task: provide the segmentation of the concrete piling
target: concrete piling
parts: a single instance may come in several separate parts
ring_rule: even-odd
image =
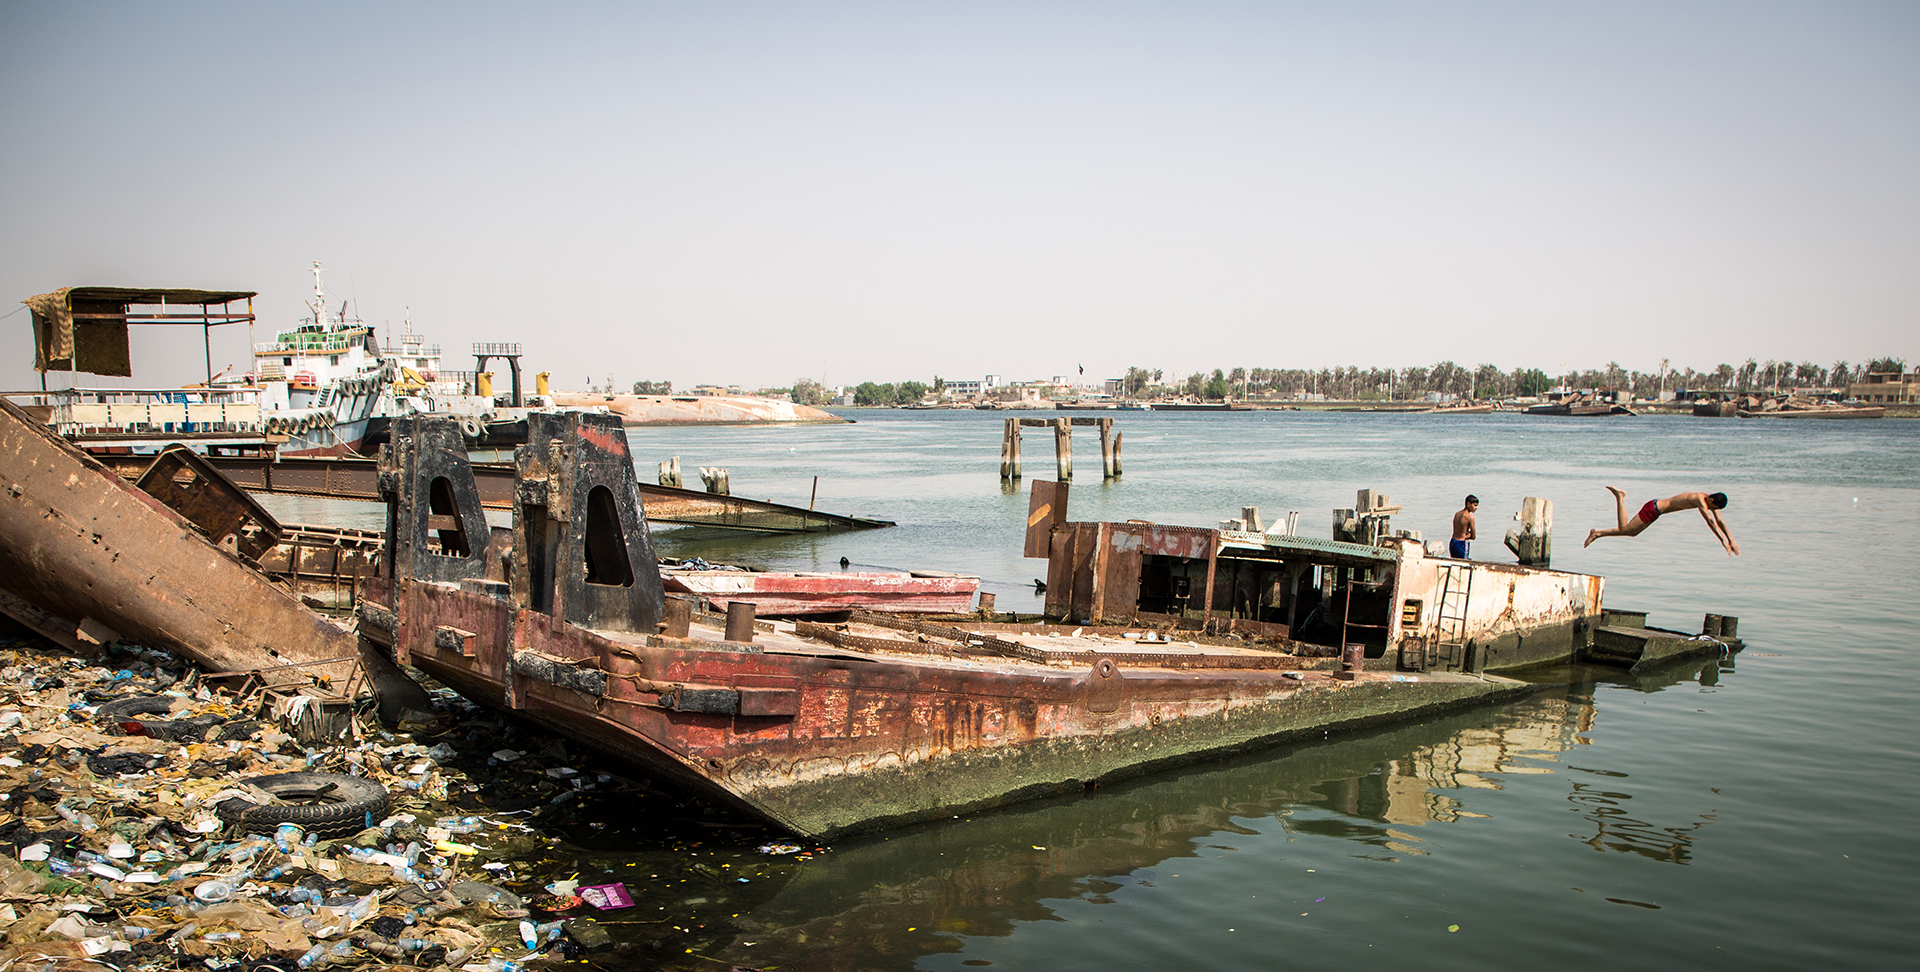
[[[659,463],[658,481],[660,485],[676,488],[682,488],[680,460],[677,455],[670,459]]]
[[[729,471],[722,467],[700,467],[699,471],[707,492],[711,494],[724,495],[730,495]]]
[[[1031,418],[1008,418],[1004,420],[1000,460],[1000,477],[1003,483],[1021,479],[1021,427],[1053,428],[1056,450],[1056,478],[1062,482],[1070,482],[1072,477],[1072,425],[1096,426],[1099,432],[1101,445],[1103,479],[1115,479],[1121,475],[1121,434],[1113,429],[1113,420],[1109,418],[1078,417],[1049,419]]]
[[[1004,420],[1003,438],[1001,452],[1000,478],[1004,481],[1013,481],[1022,478],[1020,456],[1020,436],[1021,420],[1017,418],[1008,418]]]
[[[1117,435],[1112,428],[1113,420],[1109,418],[1101,418],[1098,425],[1101,448],[1103,479],[1110,480],[1117,477],[1118,469],[1116,448],[1117,444]]]
[[[1061,482],[1072,482],[1071,419],[1055,419],[1053,423],[1055,435],[1057,479]]]

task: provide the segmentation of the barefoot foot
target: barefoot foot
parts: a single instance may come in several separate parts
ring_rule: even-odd
[[[1615,487],[1609,485],[1604,487],[1618,499],[1624,500],[1624,491]]]
[[[1596,529],[1592,529],[1583,544],[1583,548],[1590,546],[1590,544],[1600,536],[1600,531]]]

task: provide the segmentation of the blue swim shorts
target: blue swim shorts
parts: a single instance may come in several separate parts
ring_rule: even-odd
[[[1469,548],[1470,540],[1450,539],[1449,544],[1449,550],[1451,558],[1460,559],[1468,559],[1469,555]]]

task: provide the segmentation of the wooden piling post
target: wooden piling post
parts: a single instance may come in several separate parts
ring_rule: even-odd
[[[1113,422],[1112,418],[1100,418],[1099,426],[1103,475],[1103,479],[1110,480],[1117,476],[1117,471],[1114,453],[1113,433],[1112,428]]]
[[[1071,419],[1055,419],[1053,423],[1055,432],[1057,477],[1060,482],[1070,482],[1072,478]]]
[[[707,493],[721,495],[730,495],[729,471],[722,467],[700,467],[699,471],[704,483]]]
[[[658,480],[660,485],[680,488],[682,484],[681,477],[680,460],[678,456],[674,456],[670,460],[659,462]]]
[[[1119,478],[1122,473],[1121,450],[1122,433],[1115,430],[1112,440],[1112,453],[1111,457],[1113,478]]]

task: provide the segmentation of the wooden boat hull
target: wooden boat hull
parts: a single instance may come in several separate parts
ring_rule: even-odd
[[[976,577],[916,574],[905,572],[837,572],[804,573],[708,570],[702,571],[662,569],[662,583],[667,591],[700,594],[717,603],[742,601],[754,604],[756,614],[763,616],[789,616],[832,613],[858,609],[883,612],[960,613],[971,611],[980,580]]]

